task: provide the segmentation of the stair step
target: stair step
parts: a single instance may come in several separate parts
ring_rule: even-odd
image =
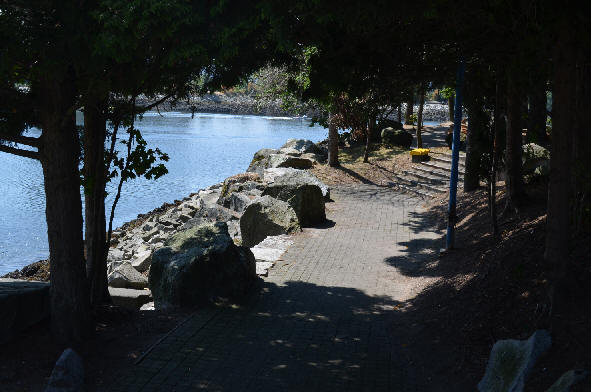
[[[447,164],[451,167],[451,157],[444,156],[440,156],[444,154],[440,154],[438,155],[430,155],[430,160],[432,161],[441,162]],[[462,161],[460,158],[458,166],[463,169],[464,169],[465,165],[465,161]]]
[[[419,196],[422,198],[431,198],[435,197],[435,194],[433,193],[420,188],[412,187],[400,182],[389,182],[383,185],[397,188],[398,189],[403,191],[404,192],[411,193]]]
[[[422,182],[435,185],[445,185],[449,180],[449,178],[424,172],[421,172],[417,170],[404,170],[405,175],[412,177],[415,177],[417,182]]]
[[[439,161],[432,160],[430,161],[422,162],[421,165],[422,165],[446,171],[449,173],[451,169],[451,165],[452,164]],[[465,172],[465,168],[460,165],[459,164],[458,168],[459,176],[463,176]]]
[[[415,172],[425,173],[429,175],[437,176],[449,182],[450,176],[450,170],[447,170],[432,166],[422,164],[417,165],[410,166]],[[463,182],[463,176],[460,172],[459,179]]]
[[[404,185],[411,187],[418,188],[422,188],[430,192],[444,193],[447,192],[447,188],[443,187],[438,187],[434,185],[423,183],[412,178],[402,175],[396,175],[395,178]]]

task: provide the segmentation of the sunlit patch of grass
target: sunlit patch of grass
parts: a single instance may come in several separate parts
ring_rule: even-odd
[[[401,147],[387,147],[381,144],[373,144],[370,149],[369,160],[388,160],[400,154],[406,153],[409,151]],[[357,145],[359,146],[348,147],[339,149],[339,161],[345,164],[362,163],[365,150],[365,145]]]

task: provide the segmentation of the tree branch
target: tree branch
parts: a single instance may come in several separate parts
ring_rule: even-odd
[[[4,145],[0,145],[0,152],[4,152],[19,156],[25,157],[33,159],[40,160],[40,156],[38,152],[34,151],[24,150]]]
[[[38,148],[40,143],[39,138],[29,137],[17,135],[12,136],[2,135],[0,139],[15,143],[17,143],[27,145],[32,147],[36,147]]]
[[[155,102],[149,105],[143,107],[139,107],[137,105],[135,108],[136,113],[143,113],[161,104],[173,96],[172,94],[169,94]]]

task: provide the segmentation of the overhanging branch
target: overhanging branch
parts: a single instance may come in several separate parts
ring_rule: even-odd
[[[33,159],[40,160],[40,156],[38,152],[36,151],[24,150],[4,145],[0,145],[0,152],[4,152],[16,155]]]

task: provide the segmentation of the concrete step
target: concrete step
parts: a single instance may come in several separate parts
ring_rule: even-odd
[[[423,199],[428,199],[432,198],[436,196],[436,194],[428,191],[424,189],[406,185],[405,183],[397,182],[390,182],[392,181],[382,184],[383,185],[395,188],[402,192],[414,195],[419,197]]]
[[[49,292],[50,284],[47,282],[41,282],[20,280],[4,278],[0,278],[0,344],[10,341],[13,338],[21,331],[49,317]]]
[[[451,169],[451,156],[448,156],[444,154],[432,154],[434,155],[430,155],[430,161],[439,162],[448,165]],[[465,167],[465,162],[460,159],[458,164],[459,168],[463,170]]]
[[[434,160],[432,158],[432,160],[424,162],[421,163],[421,165],[442,170],[443,170],[449,173],[451,169],[451,165],[449,162],[445,162]],[[459,175],[463,177],[465,173],[465,168],[461,165],[458,166],[458,171]]]
[[[416,172],[423,173],[431,176],[435,176],[445,180],[449,182],[450,176],[450,170],[442,169],[437,167],[421,164],[411,166],[412,170]],[[463,174],[459,173],[459,177],[460,181],[463,181]]]
[[[108,287],[109,293],[114,304],[123,308],[134,311],[138,310],[145,304],[152,301],[152,296],[150,290],[141,290],[124,288],[120,288]]]
[[[417,188],[425,190],[430,193],[435,194],[439,193],[439,194],[447,192],[447,188],[444,186],[438,186],[421,182],[418,178],[407,175],[395,175],[395,180],[402,185],[412,188],[418,189]]]
[[[438,174],[434,174],[429,172],[422,171],[415,169],[410,170],[405,170],[403,174],[416,178],[416,181],[419,182],[431,184],[436,185],[445,185],[449,182],[449,178]]]

